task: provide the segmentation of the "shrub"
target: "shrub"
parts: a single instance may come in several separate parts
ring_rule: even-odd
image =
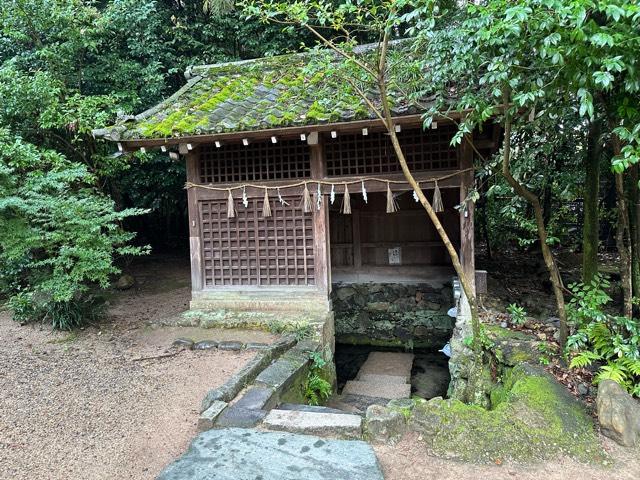
[[[604,379],[614,380],[633,395],[640,397],[640,320],[608,314],[605,309],[612,300],[605,290],[610,285],[605,277],[599,275],[589,284],[580,283],[569,286],[573,296],[567,308],[569,318],[576,329],[575,333],[569,337],[567,347],[572,357],[570,364],[570,368],[583,368],[594,364],[598,364],[598,372],[594,378],[595,384]]]
[[[128,245],[134,234],[123,230],[120,225],[125,218],[146,212],[139,209],[116,211],[114,202],[96,189],[94,177],[84,165],[72,162],[54,152],[37,148],[11,136],[7,130],[0,129],[0,273],[3,278],[0,286],[16,319],[22,322],[35,321],[48,321],[55,328],[69,329],[96,318],[101,313],[100,300],[91,293],[97,288],[106,288],[112,275],[119,273],[113,259],[119,255],[137,255],[145,253],[147,249]]]

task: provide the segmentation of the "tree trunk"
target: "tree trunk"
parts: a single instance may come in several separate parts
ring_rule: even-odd
[[[590,283],[598,272],[599,223],[599,194],[600,172],[600,160],[602,152],[601,135],[601,123],[597,120],[590,123],[588,138],[588,147],[585,158],[585,186],[583,194],[583,209],[584,213],[583,232],[583,250],[582,277],[585,284]]]
[[[632,294],[633,297],[640,297],[640,197],[638,185],[639,177],[639,165],[636,164],[631,167],[631,177],[628,183],[628,194],[630,209],[629,217],[630,227],[631,248]]]
[[[470,308],[473,337],[473,348],[475,352],[481,352],[480,337],[480,325],[475,294],[473,287],[472,279],[468,279],[466,275],[457,252],[432,206],[424,194],[422,189],[413,176],[409,168],[393,124],[392,115],[387,95],[386,80],[384,74],[386,67],[386,56],[389,33],[387,29],[381,47],[377,82],[380,93],[385,126],[390,137],[394,150],[406,179],[416,193],[421,204],[432,222],[445,246],[453,265]]]
[[[493,260],[493,254],[491,240],[488,225],[488,211],[489,207],[487,197],[487,186],[485,182],[481,182],[480,191],[480,199],[477,203],[477,208],[482,210],[482,214],[479,216],[480,230],[481,234],[484,239],[486,246],[487,260]]]
[[[629,221],[629,214],[625,197],[624,178],[622,173],[614,173],[615,181],[618,216],[616,232],[616,243],[618,252],[620,256],[620,267],[621,285],[623,293],[623,315],[629,318],[632,318],[632,300],[633,296],[632,277],[631,243]],[[620,139],[614,134],[612,134],[612,147],[614,156],[621,154],[621,146]]]
[[[510,111],[506,110],[504,123],[505,127],[503,153],[502,172],[507,181],[517,194],[526,200],[533,207],[542,252],[545,263],[550,275],[550,279],[552,283],[560,321],[559,332],[559,342],[563,351],[566,344],[568,333],[567,317],[566,313],[562,279],[553,254],[547,243],[547,233],[543,214],[543,210],[539,198],[532,192],[527,189],[514,178],[510,170],[511,142],[511,134],[512,124]],[[503,105],[509,105],[510,99],[508,92],[504,93]]]

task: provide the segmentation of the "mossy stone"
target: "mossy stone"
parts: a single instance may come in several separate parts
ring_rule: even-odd
[[[606,458],[597,438],[592,420],[582,405],[548,374],[539,368],[526,365],[514,368],[502,388],[492,392],[492,411],[476,405],[468,405],[456,400],[442,400],[416,403],[408,423],[412,428],[421,432],[433,451],[447,457],[481,463],[508,460],[519,462],[537,461],[562,455],[567,455],[582,461],[598,461]]]

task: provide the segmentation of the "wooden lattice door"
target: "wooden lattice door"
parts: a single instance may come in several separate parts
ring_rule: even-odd
[[[232,286],[300,286],[315,285],[315,277],[313,239],[313,214],[303,212],[299,197],[285,197],[286,206],[275,200],[271,201],[272,216],[264,218],[262,214],[264,200],[256,198],[249,199],[249,204],[246,208],[238,201],[236,207],[237,212],[235,218],[227,218],[227,202],[220,200],[203,201],[199,203],[199,213],[201,224],[202,242],[203,275],[205,288]]]

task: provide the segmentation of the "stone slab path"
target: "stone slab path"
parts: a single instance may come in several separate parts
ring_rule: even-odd
[[[371,352],[359,371],[356,379],[347,382],[342,392],[342,396],[353,395],[386,399],[410,398],[411,391],[410,378],[414,355],[410,353],[390,352]]]
[[[332,440],[313,436],[279,432],[268,432],[249,429],[229,428],[210,430],[202,433],[194,439],[187,453],[166,468],[159,476],[158,480],[358,480],[384,480],[381,470],[373,450],[370,445],[363,441],[341,440]]]

